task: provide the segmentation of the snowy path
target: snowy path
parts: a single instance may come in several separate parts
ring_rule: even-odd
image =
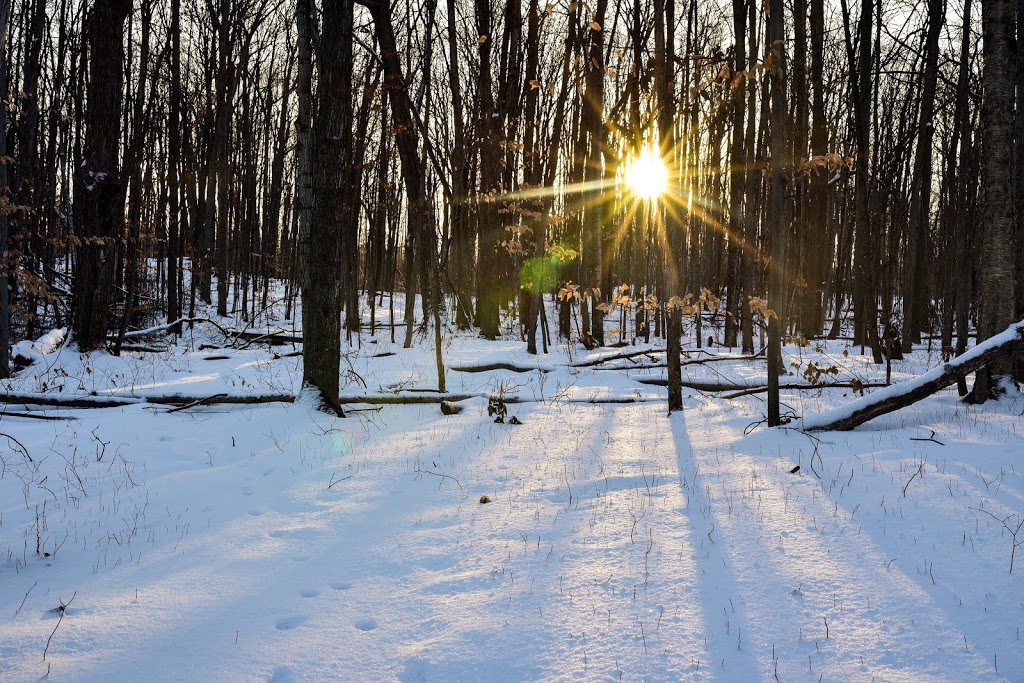
[[[751,405],[689,397],[685,412],[666,418],[663,405],[605,406],[540,402],[511,407],[522,426],[493,424],[483,401],[471,401],[459,416],[442,417],[433,406],[399,407],[316,427],[295,406],[238,410],[216,416],[216,449],[203,416],[181,418],[169,461],[151,456],[132,475],[137,486],[100,490],[79,502],[105,511],[80,528],[66,505],[48,521],[51,536],[70,528],[74,539],[43,572],[6,573],[0,608],[0,680],[35,680],[48,670],[53,680],[401,680],[713,680],[724,681],[817,680],[994,681],[1024,678],[1024,648],[1008,629],[990,629],[987,608],[1021,601],[1014,575],[972,588],[960,572],[1006,563],[1006,545],[983,519],[967,545],[962,510],[986,494],[1006,505],[1020,504],[1020,477],[1013,472],[994,485],[964,465],[931,460],[917,495],[900,496],[915,462],[877,442],[869,458],[856,455],[873,436],[858,433],[819,445],[821,480],[809,471],[812,441],[797,432],[741,434]],[[85,418],[74,428],[83,435],[96,428],[139,444],[176,418],[129,407],[120,412],[122,422]],[[43,647],[59,616],[52,608],[78,591],[42,662]],[[50,425],[39,425],[35,440],[61,440]],[[937,553],[936,542],[943,533],[959,555]],[[18,513],[15,505],[4,508],[6,530]],[[12,618],[34,580],[40,583]]]

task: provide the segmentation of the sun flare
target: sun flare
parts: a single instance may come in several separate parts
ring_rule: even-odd
[[[625,177],[627,184],[637,197],[650,200],[658,197],[667,189],[668,173],[665,165],[652,148],[645,146],[640,153],[628,166]]]

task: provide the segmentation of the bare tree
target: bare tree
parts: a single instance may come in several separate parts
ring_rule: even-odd
[[[89,13],[85,29],[85,37],[89,74],[85,125],[86,129],[84,153],[78,172],[78,224],[80,235],[76,265],[74,333],[81,349],[92,350],[105,343],[109,315],[108,311],[114,284],[117,241],[121,235],[124,207],[124,193],[119,166],[121,129],[124,49],[124,25],[131,8],[131,0],[97,0]]]

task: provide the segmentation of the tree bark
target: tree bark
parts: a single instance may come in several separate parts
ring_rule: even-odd
[[[913,342],[920,339],[923,323],[924,296],[928,230],[930,213],[932,176],[932,152],[934,129],[934,106],[938,76],[939,39],[945,12],[945,0],[928,0],[928,28],[925,40],[925,60],[917,145],[916,147],[903,284],[903,299],[902,352],[911,353]]]
[[[8,377],[10,372],[10,332],[9,279],[10,259],[8,255],[9,224],[7,211],[0,211],[0,379]],[[8,89],[8,63],[6,42],[12,0],[0,0],[0,93],[6,93]],[[7,156],[7,108],[0,105],[0,157]],[[8,165],[0,162],[0,189],[8,186]]]
[[[786,224],[785,207],[785,194],[786,177],[790,169],[788,154],[789,146],[787,138],[788,128],[786,117],[786,82],[787,70],[784,28],[785,24],[783,3],[772,1],[767,22],[767,41],[771,58],[770,72],[771,104],[771,182],[767,221],[771,244],[771,256],[769,268],[769,303],[776,313],[768,320],[768,426],[780,425],[779,375],[783,372],[781,352],[781,336],[784,326],[780,318],[784,315],[784,284]]]
[[[1015,226],[1013,187],[1012,183],[1014,115],[1014,40],[1013,29],[1015,14],[1014,0],[981,0],[984,62],[982,79],[983,91],[981,114],[983,156],[982,161],[982,234],[979,269],[980,304],[978,318],[978,340],[984,340],[995,334],[1013,319],[1015,304],[1014,230]],[[999,376],[1009,375],[1012,369],[1010,359],[1001,356],[977,373],[971,397],[975,403],[983,403],[993,395]]]
[[[124,208],[124,195],[119,166],[119,147],[121,135],[124,25],[131,8],[131,0],[97,0],[88,16],[85,35],[89,74],[85,120],[86,132],[83,158],[78,166],[78,194],[81,198],[78,225],[80,232],[74,294],[74,334],[82,350],[96,349],[104,344],[114,281],[117,241],[121,234]]]
[[[324,408],[344,416],[338,399],[341,347],[341,278],[348,276],[341,269],[341,247],[344,227],[350,225],[349,214],[357,209],[351,184],[352,159],[353,0],[338,0],[326,4],[323,9],[319,71],[318,108],[312,131],[312,157],[313,177],[311,223],[309,227],[309,260],[305,263],[303,295],[303,334],[304,344],[303,385],[317,389]]]

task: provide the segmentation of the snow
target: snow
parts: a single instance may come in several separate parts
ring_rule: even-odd
[[[737,681],[1024,681],[1024,552],[1009,573],[1013,537],[996,519],[1024,513],[1020,392],[981,406],[964,405],[950,389],[845,434],[765,428],[763,396],[729,399],[686,389],[684,411],[666,416],[665,389],[635,382],[661,370],[612,371],[568,366],[622,350],[584,352],[557,342],[548,356],[530,357],[519,340],[489,342],[449,331],[444,356],[450,367],[504,363],[534,370],[446,373],[450,393],[472,394],[459,415],[443,416],[436,405],[353,405],[345,420],[318,413],[308,403],[198,406],[177,412],[142,402],[100,410],[7,405],[6,411],[75,418],[47,422],[4,414],[0,430],[27,448],[31,461],[0,437],[0,681],[77,681],[522,680]],[[224,344],[223,333],[202,324],[163,353],[81,354],[69,347],[7,381],[10,392],[128,397],[296,392],[301,378],[301,358],[286,356],[292,346],[199,350],[203,344]],[[418,395],[437,386],[430,334],[408,350],[364,332],[341,363],[347,397]],[[837,341],[814,347],[785,346],[786,362],[839,367],[829,381],[878,381],[885,372]],[[752,385],[766,372],[763,359],[686,366],[688,379]],[[849,390],[782,391],[787,410],[799,418],[838,409],[854,400]],[[923,347],[893,366],[893,380],[903,382],[942,365],[939,353]],[[523,424],[494,424],[485,397],[495,395],[522,400],[507,407]],[[600,399],[639,401],[626,404],[588,403]]]
[[[16,343],[12,348],[11,357],[23,359],[26,363],[44,362],[44,356],[57,350],[64,341],[67,333],[67,328],[53,329],[35,341],[23,340]]]

